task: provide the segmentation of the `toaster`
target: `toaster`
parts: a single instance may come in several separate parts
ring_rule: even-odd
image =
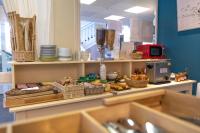
[[[158,62],[150,62],[146,63],[146,71],[147,75],[149,78],[149,83],[156,84],[165,83],[169,83],[170,81],[170,69],[171,63],[168,61],[162,61]]]

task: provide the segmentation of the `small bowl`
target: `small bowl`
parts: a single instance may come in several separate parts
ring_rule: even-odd
[[[115,72],[111,73],[108,73],[107,75],[107,79],[110,80],[115,80],[117,78],[118,74]]]
[[[84,61],[88,61],[90,58],[90,53],[85,51],[86,52],[81,52],[81,59]]]

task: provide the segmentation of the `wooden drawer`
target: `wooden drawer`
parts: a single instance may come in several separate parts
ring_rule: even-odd
[[[140,127],[144,127],[146,122],[150,122],[162,128],[171,133],[188,133],[190,132],[195,133],[199,133],[200,131],[200,129],[196,126],[175,118],[167,115],[145,106],[137,103],[130,103],[126,104],[123,104],[106,107],[104,107],[87,111],[87,113],[91,116],[97,121],[102,124],[109,121],[115,121],[121,118],[131,118],[137,122],[142,126]]]
[[[2,126],[1,128],[0,126],[0,133],[6,133],[7,131],[7,130],[6,126]]]
[[[10,129],[6,132],[6,128],[0,128],[0,133],[53,133],[100,133],[109,133],[103,125],[106,122],[111,121],[115,121],[121,118],[131,118],[137,122],[143,128],[146,122],[150,122],[166,130],[171,133],[200,133],[200,128],[193,124],[182,120],[172,116],[173,110],[178,113],[183,112],[182,114],[187,114],[187,116],[194,114],[193,117],[198,116],[199,111],[194,108],[197,106],[199,99],[186,95],[178,94],[171,92],[162,90],[158,91],[155,91],[136,94],[124,96],[120,96],[112,98],[106,99],[104,103],[110,106],[102,106],[85,110],[84,111],[74,112],[67,113],[54,116],[50,116],[16,123],[8,125],[7,129]],[[186,108],[191,106],[195,106],[192,110]],[[180,99],[175,101],[174,99]],[[185,111],[179,111],[183,109]],[[200,107],[196,107],[197,109]],[[177,105],[177,107],[174,106]]]
[[[70,113],[54,116],[53,116],[42,118],[31,120],[24,122],[19,122],[12,125],[12,133],[69,133],[67,132],[72,133],[99,133],[103,132],[104,128],[103,130],[102,127],[95,123],[91,117],[84,113],[78,112],[76,113]]]
[[[192,126],[191,125],[200,131],[200,127],[193,123],[189,122],[189,121],[193,120],[193,122],[198,122],[199,125],[200,123],[200,98],[194,97],[194,96],[177,93],[173,91],[161,90],[157,90],[159,91],[154,91],[141,93],[137,94],[133,94],[111,98],[105,99],[104,101],[105,105],[109,106],[118,104],[135,102],[141,107],[152,109],[158,113],[161,113],[169,117],[172,117],[179,121],[185,122],[188,126]]]
[[[108,121],[114,121],[120,118],[132,118],[137,122],[143,127],[146,122],[150,122],[170,132],[175,133],[187,133],[189,132],[194,133],[198,133],[200,132],[199,128],[194,125],[188,123],[170,116],[138,103],[130,103],[126,104],[121,104],[107,107],[103,106],[86,110],[82,112],[75,112],[53,116],[46,117],[37,119],[20,122],[15,123],[7,128],[10,128],[9,133],[69,133],[108,133],[108,131],[104,128],[102,124]],[[4,133],[5,129],[2,129],[2,133]]]
[[[141,99],[136,100],[134,101],[160,111],[171,115],[183,117],[187,117],[200,118],[200,98],[194,96],[177,93],[170,91],[164,91],[164,93],[159,96],[152,97]]]

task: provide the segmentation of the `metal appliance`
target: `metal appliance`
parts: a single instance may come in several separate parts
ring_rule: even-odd
[[[149,82],[153,84],[167,83],[170,82],[170,69],[171,63],[168,61],[161,61],[159,62],[150,62],[146,63],[146,71],[147,75],[149,78]]]

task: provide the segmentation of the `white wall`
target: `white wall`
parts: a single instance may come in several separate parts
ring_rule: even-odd
[[[154,31],[153,26],[153,22],[144,20],[139,18],[140,17],[135,16],[131,18],[130,21],[130,25],[131,37],[131,41],[134,42],[152,42],[153,40],[153,31],[154,33],[153,29]]]
[[[53,0],[54,12],[54,43],[57,44],[58,47],[67,47],[71,49],[74,53],[77,53],[79,51],[80,47],[80,35],[79,31],[80,27],[80,23],[79,14],[80,14],[79,10],[79,0]]]
[[[79,11],[80,9],[79,0],[28,0],[30,1],[22,0],[14,0],[16,1],[8,0],[4,0],[4,2],[7,12],[13,11],[17,11],[22,16],[32,17],[33,14],[36,14],[37,18],[37,43],[38,53],[39,51],[39,45],[51,44],[55,44],[59,47],[66,47],[70,48],[73,52],[77,52],[79,49],[79,45],[80,41],[79,36],[79,26],[80,28]],[[15,4],[14,8],[9,8],[13,6],[13,1]]]

